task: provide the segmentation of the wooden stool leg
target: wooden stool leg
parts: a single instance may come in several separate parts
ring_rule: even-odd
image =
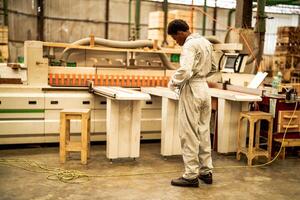
[[[255,148],[258,150],[260,146],[260,132],[261,122],[259,119],[256,123],[256,127],[255,140]]]
[[[82,116],[81,125],[81,163],[83,164],[87,164],[87,159],[88,137],[88,121],[85,115]]]
[[[69,142],[70,144],[70,125],[71,121],[70,123],[71,120],[67,119],[65,121],[65,127],[66,125],[65,131],[66,139],[65,137],[66,141],[66,146]],[[66,157],[69,157],[70,153],[69,151],[66,151]]]
[[[284,161],[286,152],[285,149],[286,149],[283,145],[282,150],[282,158]]]
[[[241,136],[239,135],[243,134],[241,132],[242,121],[243,119],[241,116],[238,122],[238,129],[237,134],[238,132],[237,139],[237,150],[236,159],[239,160],[240,160],[241,156],[240,154],[241,148],[241,142],[240,140]]]
[[[90,132],[91,122],[90,118],[89,118],[87,126],[88,126],[88,131],[87,132],[88,136],[87,134],[88,139],[87,143],[88,141],[88,152],[87,153],[89,154],[87,155],[89,159],[90,157],[90,151],[91,147],[90,140]]]
[[[270,161],[272,157],[272,144],[273,128],[273,120],[272,118],[269,122],[268,133],[268,148],[267,146],[268,154],[268,161]]]
[[[66,121],[65,116],[66,115],[62,114],[60,116],[60,161],[61,163],[65,163],[66,159]]]
[[[253,153],[253,148],[254,132],[254,121],[252,120],[250,120],[250,124],[249,137],[249,144],[247,157],[248,159],[248,166],[251,166],[252,165]]]

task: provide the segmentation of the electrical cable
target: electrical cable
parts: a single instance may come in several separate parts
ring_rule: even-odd
[[[42,163],[35,161],[23,159],[8,159],[0,158],[0,165],[15,167],[31,172],[40,173],[45,173],[49,174],[47,177],[48,180],[57,180],[66,183],[83,183],[82,179],[89,180],[93,177],[112,177],[133,176],[158,174],[162,174],[177,173],[182,171],[180,170],[172,171],[156,172],[158,171],[152,172],[148,172],[128,174],[104,175],[93,175],[82,172],[78,170],[67,170],[59,168],[51,168]],[[250,168],[261,167],[266,166],[274,162],[278,157],[281,152],[288,128],[295,114],[297,108],[298,102],[296,102],[295,108],[293,112],[292,116],[284,133],[280,148],[277,154],[272,160],[267,162],[263,164],[248,166],[232,166],[214,167],[214,169],[238,168]],[[254,53],[248,42],[243,34],[243,33],[238,32],[238,29],[223,24],[219,22],[214,18],[212,17],[206,12],[201,9],[196,9],[198,10],[218,24],[237,32],[241,37],[245,43],[247,48],[254,59],[257,70],[258,67]]]

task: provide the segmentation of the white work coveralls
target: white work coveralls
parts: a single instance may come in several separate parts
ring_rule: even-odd
[[[188,36],[183,46],[181,55],[180,56],[180,66],[173,75],[169,83],[169,88],[171,89],[180,88],[179,105],[179,132],[185,169],[184,178],[189,179],[193,179],[197,177],[199,173],[204,175],[212,171],[211,145],[210,142],[210,127],[209,129],[211,112],[211,98],[208,93],[208,85],[205,78],[212,68],[212,46],[210,42],[200,35],[195,33]]]

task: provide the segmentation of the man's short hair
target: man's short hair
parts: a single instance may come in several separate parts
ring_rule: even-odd
[[[178,31],[182,31],[184,32],[189,30],[189,26],[184,20],[178,19],[176,19],[172,21],[168,24],[168,34],[171,35],[176,35]]]

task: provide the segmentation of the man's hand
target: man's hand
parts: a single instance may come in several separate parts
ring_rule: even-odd
[[[168,83],[168,88],[173,91],[175,91],[178,87],[173,83],[172,78]]]

